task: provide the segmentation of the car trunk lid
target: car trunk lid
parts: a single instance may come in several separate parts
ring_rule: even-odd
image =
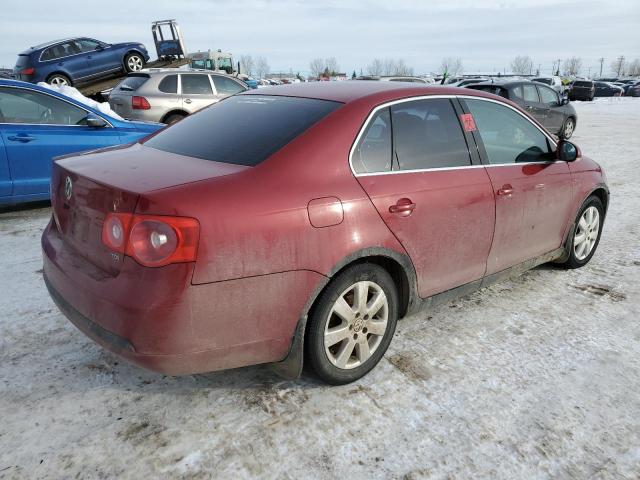
[[[54,164],[51,183],[51,198],[54,220],[62,239],[74,255],[79,255],[110,276],[116,276],[120,271],[124,261],[124,256],[107,248],[102,241],[102,231],[105,218],[108,213],[134,213],[140,197],[147,192],[242,171],[250,167],[218,163],[166,153],[137,144],[126,148],[112,148],[92,153],[59,159]]]

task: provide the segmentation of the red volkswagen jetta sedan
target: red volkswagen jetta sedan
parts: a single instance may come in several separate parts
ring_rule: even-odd
[[[45,283],[58,306],[80,330],[107,349],[143,367],[169,374],[189,374],[270,362],[291,378],[299,375],[304,357],[323,380],[337,385],[359,379],[376,365],[389,345],[399,317],[546,262],[555,261],[573,269],[589,262],[598,245],[609,197],[603,170],[570,142],[559,142],[513,102],[479,91],[384,82],[351,82],[281,86],[245,92],[205,109],[139,143],[57,160],[51,184],[53,216],[42,237]]]

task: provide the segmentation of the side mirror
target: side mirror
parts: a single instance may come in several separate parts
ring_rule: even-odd
[[[572,143],[568,141],[561,141],[558,145],[557,154],[559,160],[569,162],[575,161],[580,155],[580,151],[578,147]]]
[[[99,128],[105,127],[107,124],[105,120],[98,116],[93,114],[89,114],[85,119],[86,125],[90,127]]]
[[[565,96],[561,99],[560,105],[563,106],[568,104],[569,102],[569,98]]]

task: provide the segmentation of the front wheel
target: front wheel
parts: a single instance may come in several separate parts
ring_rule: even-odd
[[[137,71],[141,70],[144,66],[144,59],[141,54],[135,53],[129,53],[125,58],[125,68],[128,73]]]
[[[375,264],[363,263],[349,268],[335,277],[321,295],[309,319],[306,338],[306,353],[311,366],[321,379],[328,383],[338,385],[352,382],[362,377],[375,367],[386,351],[394,334],[398,315],[398,294],[393,280],[387,271]]]
[[[575,121],[572,117],[568,117],[570,118],[567,118],[563,126],[561,133],[561,138],[565,139],[569,139],[572,135],[574,133],[575,127]]]
[[[596,251],[601,235],[604,218],[604,207],[601,200],[595,196],[590,196],[585,202],[581,208],[577,216],[575,229],[569,245],[569,258],[562,264],[567,268],[580,268],[588,263]]]

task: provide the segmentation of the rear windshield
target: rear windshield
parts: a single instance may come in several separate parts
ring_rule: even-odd
[[[311,126],[340,106],[340,102],[303,98],[254,95],[241,95],[228,98],[178,122],[145,142],[146,146],[181,155],[195,157],[207,160],[249,166],[255,166],[305,131]]]
[[[537,78],[532,81],[535,81],[541,83],[548,84],[546,85],[551,85],[552,83],[552,79],[548,78]]]
[[[594,84],[592,82],[588,81],[575,81],[573,84],[573,86],[584,87],[590,87]]]
[[[29,61],[29,56],[25,54],[19,54],[17,59],[16,64],[17,67],[21,67],[27,65]]]
[[[117,89],[125,91],[135,91],[141,86],[149,79],[149,75],[130,75],[125,78],[116,88]]]
[[[497,95],[507,98],[507,93],[505,89],[501,86],[487,85],[469,85],[468,89],[469,88],[483,91]]]

